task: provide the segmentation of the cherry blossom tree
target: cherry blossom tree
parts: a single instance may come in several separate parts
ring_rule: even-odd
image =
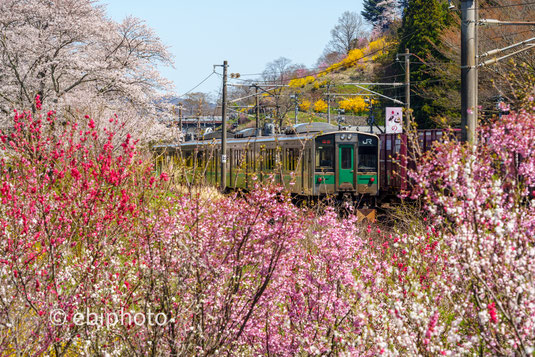
[[[156,65],[172,65],[170,54],[153,31],[137,18],[128,17],[118,24],[106,17],[104,8],[92,0],[60,0],[56,1],[36,0],[7,0],[0,3],[0,75],[2,82],[2,92],[0,96],[0,111],[6,114],[17,108],[35,109],[34,98],[38,94],[43,104],[51,103],[61,116],[80,101],[100,101],[113,111],[129,106],[137,110],[139,119],[156,115],[155,102],[160,90],[168,89],[170,84],[159,75]]]

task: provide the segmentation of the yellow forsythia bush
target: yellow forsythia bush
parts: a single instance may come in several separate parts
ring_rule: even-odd
[[[314,103],[313,110],[316,112],[326,112],[326,111],[328,107],[327,103],[321,99]]]
[[[360,49],[355,49],[351,50],[347,56],[343,60],[328,67],[324,72],[327,73],[341,68],[360,67],[364,67],[364,62],[369,61],[373,61],[379,56],[383,54],[383,50],[388,44],[384,38],[381,38],[369,43],[367,47]]]
[[[351,111],[357,113],[365,111],[368,107],[368,103],[366,103],[363,97],[354,97],[350,98],[344,99],[339,102],[339,108],[343,109],[347,111]]]
[[[311,106],[311,102],[308,100],[303,100],[299,105],[299,109],[304,112],[308,112],[309,111]]]
[[[306,85],[315,81],[315,78],[312,76],[308,76],[303,78],[298,78],[290,80],[288,84],[289,84],[290,87],[294,87],[296,88],[303,87]]]

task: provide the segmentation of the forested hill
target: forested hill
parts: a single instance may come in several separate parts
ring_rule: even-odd
[[[409,51],[411,107],[412,115],[420,128],[460,126],[460,4],[434,0],[387,1],[365,0],[362,13],[347,11],[342,14],[331,30],[331,40],[313,68],[294,63],[288,58],[280,57],[267,64],[261,78],[233,78],[230,83],[241,83],[240,87],[231,89],[232,97],[246,99],[234,102],[233,113],[239,117],[240,123],[251,121],[255,106],[254,87],[246,88],[244,84],[259,84],[271,90],[261,92],[260,112],[268,118],[285,118],[287,124],[292,123],[297,103],[299,120],[326,120],[330,100],[331,116],[342,113],[367,117],[372,115],[380,125],[385,106],[402,106],[391,99],[405,102],[405,92],[403,84],[405,80],[405,51]],[[481,68],[479,76],[479,102],[482,114],[488,116],[497,113],[496,106],[497,100],[506,100],[513,106],[526,96],[531,84],[528,66],[534,55],[527,52],[513,60]],[[514,27],[512,31],[490,27],[479,29],[480,53],[493,49],[506,46],[533,36],[533,31]],[[482,13],[486,13],[498,18],[528,19],[535,12],[529,7],[524,7],[521,12],[517,6],[501,7],[484,0],[480,5]],[[348,83],[379,83],[362,86],[377,94]],[[518,82],[511,86],[513,78]]]

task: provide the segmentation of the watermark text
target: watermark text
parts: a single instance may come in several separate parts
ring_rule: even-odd
[[[166,326],[170,322],[166,314],[162,312],[154,313],[149,309],[147,313],[141,312],[133,312],[125,311],[122,307],[119,312],[91,312],[88,307],[84,312],[76,312],[70,316],[62,309],[56,309],[52,310],[49,316],[49,320],[53,325],[58,326],[72,323],[77,326],[113,327],[118,325],[127,326],[135,325],[138,326]]]

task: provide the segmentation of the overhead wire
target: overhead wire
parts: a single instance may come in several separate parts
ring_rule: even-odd
[[[369,60],[358,62],[364,58],[372,56],[377,53],[384,50],[387,47],[385,46],[376,50],[366,54],[359,58],[351,61],[358,64],[367,63],[371,63],[375,61]],[[294,77],[291,79],[302,79],[311,76],[317,75],[326,71],[326,69],[321,70],[316,70],[315,72],[309,73],[305,75]],[[381,80],[398,77],[404,74],[394,74],[396,75],[385,76],[378,79]],[[401,37],[400,40],[403,40],[415,34],[418,31],[412,31],[412,32]],[[273,81],[255,81],[255,83],[270,83]],[[345,67],[341,64],[332,70],[336,70]],[[384,88],[384,90],[389,89],[395,88],[399,88],[399,86],[392,87]],[[388,64],[385,68],[387,68],[395,64],[395,63]],[[235,77],[234,80],[245,81],[249,81],[251,80],[236,79]]]
[[[503,34],[492,37],[488,37],[480,38],[479,41],[480,43],[484,43],[492,41],[500,38],[503,39],[507,37],[512,37],[523,34],[528,33],[534,33],[535,31],[535,29],[531,29],[527,30],[515,32]]]
[[[181,98],[190,93],[201,85],[205,82],[212,76],[217,73],[214,69],[210,74],[199,83],[188,91],[181,95],[176,98]]]
[[[486,10],[497,9],[514,7],[531,5],[535,5],[535,2],[525,2],[527,3],[511,4],[505,5],[489,6],[481,7],[477,10]]]
[[[359,61],[365,58],[372,56],[377,53],[384,50],[387,47],[385,46],[369,53],[365,54],[361,57],[351,62],[359,64],[370,63],[375,62],[371,59],[363,61]],[[321,67],[316,67],[316,71],[307,73],[306,75],[299,76],[291,78],[291,80],[302,79],[310,76],[314,76],[326,72],[326,69],[333,66],[329,66],[321,70],[317,70]],[[415,30],[410,33],[405,35],[400,38],[400,41],[405,39],[415,34],[417,31]],[[267,81],[253,81],[256,83],[263,83],[268,84],[274,81]],[[248,82],[252,80],[241,79],[237,78],[232,79],[244,82]],[[339,66],[333,69],[333,71],[344,67],[344,64],[339,64]],[[385,68],[393,65],[394,63],[388,64]],[[389,78],[390,77],[385,77],[381,79]],[[250,75],[255,75],[253,74],[247,74]],[[394,77],[399,75],[394,75]],[[262,73],[257,74],[261,75]],[[239,75],[242,76],[242,74]]]

